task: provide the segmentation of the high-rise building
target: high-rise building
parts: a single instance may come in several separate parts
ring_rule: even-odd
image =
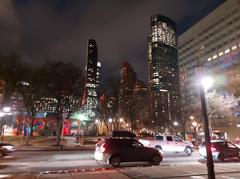
[[[146,97],[148,94],[148,90],[147,86],[143,81],[139,80],[137,80],[134,87],[134,97],[139,97],[137,96],[142,97]]]
[[[154,124],[154,125],[158,127],[157,131],[162,131],[171,130],[174,121],[179,121],[181,117],[180,106],[179,81],[178,59],[177,52],[177,47],[176,30],[175,23],[169,18],[165,16],[159,15],[153,15],[151,18],[151,31],[149,36],[148,55],[148,85],[150,97],[149,114],[150,114],[149,118]]]
[[[225,2],[218,7],[205,17],[191,27],[178,38],[178,44],[180,75],[181,91],[184,117],[188,119],[190,115],[201,115],[201,112],[195,110],[200,109],[199,100],[199,91],[196,87],[197,79],[196,66],[200,65],[205,67],[206,73],[210,73],[218,78],[218,86],[221,83],[236,93],[237,88],[239,88],[240,74],[239,76],[240,66],[240,0],[230,0]],[[215,124],[220,124],[221,117],[218,117],[219,121]],[[228,126],[228,122],[225,120],[224,126]]]
[[[97,107],[98,103],[98,99],[97,94],[99,85],[100,77],[100,70],[101,64],[102,63],[98,62],[98,51],[96,41],[92,39],[88,39],[87,54],[86,70],[85,75],[85,86],[83,108],[84,111],[90,119],[92,119],[96,117]]]
[[[126,111],[128,106],[129,100],[133,98],[134,93],[134,89],[136,81],[137,76],[132,67],[129,63],[125,62],[126,63],[122,63],[121,67],[120,82],[120,86],[119,103],[119,113],[122,115],[124,115],[128,112]]]

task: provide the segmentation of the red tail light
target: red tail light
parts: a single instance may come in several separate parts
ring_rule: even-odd
[[[216,151],[216,148],[212,147],[211,146],[211,150],[212,152]]]
[[[100,147],[100,151],[103,152],[105,151],[105,147],[103,143]]]

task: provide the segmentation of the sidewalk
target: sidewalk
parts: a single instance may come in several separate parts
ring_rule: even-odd
[[[75,145],[66,145],[56,146],[52,145],[48,146],[44,145],[40,146],[32,145],[25,146],[27,145],[18,146],[16,147],[16,151],[63,151],[80,150],[93,150],[95,149],[95,145],[85,145],[77,144]]]
[[[5,141],[11,143],[15,146],[15,147],[17,151],[52,151],[71,150],[94,150],[96,141],[92,141],[92,143],[86,143],[82,141],[88,139],[81,138],[80,140],[75,137],[64,137],[64,140],[60,143],[63,144],[59,146],[53,145],[57,143],[56,138],[56,137],[51,136],[49,137],[38,137],[40,138],[34,137],[30,140],[29,141],[29,145],[25,145],[26,142],[21,138],[19,137],[12,138],[10,141]]]
[[[201,179],[207,178],[207,170],[206,165],[199,164],[201,165],[177,166],[163,166],[141,167],[131,167],[127,168],[109,169],[92,169],[80,172],[76,170],[77,171],[62,171],[46,172],[35,174],[26,174],[11,176],[5,176],[6,179],[51,179],[55,178],[60,179],[96,179],[94,178],[101,179],[128,179],[132,178],[137,179],[143,179],[148,178],[155,179],[159,178],[160,179],[181,178],[185,179],[190,178],[203,178]],[[240,164],[216,164],[215,167],[216,178],[240,178]]]

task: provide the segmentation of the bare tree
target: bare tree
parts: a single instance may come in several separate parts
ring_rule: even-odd
[[[44,91],[41,87],[41,82],[40,78],[39,69],[34,68],[25,64],[23,69],[22,76],[22,80],[17,82],[17,91],[21,96],[23,100],[24,105],[28,115],[28,120],[26,120],[27,128],[29,128],[30,126],[30,136],[34,135],[33,134],[34,119],[36,115],[38,107],[39,107],[39,100],[40,102],[44,95],[43,91]],[[29,136],[28,132],[29,130],[27,129],[26,139],[26,143],[28,146],[28,136]]]
[[[15,54],[11,54],[4,56],[0,56],[0,80],[2,80],[3,85],[4,83],[2,90],[3,100],[1,105],[9,105],[11,97],[13,94],[15,92],[17,83],[20,79],[22,71],[22,66],[20,58],[20,56],[14,53]]]
[[[54,105],[56,106],[54,111],[57,122],[57,145],[60,145],[62,130],[63,130],[64,118],[66,119],[69,118],[74,111],[77,105],[80,108],[82,94],[83,92],[83,86],[84,82],[81,69],[77,67],[71,63],[55,62],[51,62],[53,63],[48,63],[44,65],[41,69],[42,75],[41,73],[42,79],[41,81],[47,97],[53,98],[55,101]]]

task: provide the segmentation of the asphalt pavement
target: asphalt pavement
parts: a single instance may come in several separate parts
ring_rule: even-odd
[[[112,168],[104,162],[99,162],[94,160],[94,150],[82,150],[80,151],[18,151],[13,153],[9,156],[7,156],[0,160],[0,174],[12,174],[16,173],[37,172],[53,170],[71,170],[80,169],[103,168]],[[174,165],[199,164],[200,157],[197,152],[194,152],[192,156],[187,156],[184,154],[176,154],[164,155],[164,158],[160,165],[162,166],[169,165],[173,166]],[[141,162],[137,163],[125,163],[121,164],[121,167],[125,167],[142,166],[144,167],[151,166],[151,164],[147,162]]]
[[[5,157],[0,160],[0,178],[19,179],[27,179],[38,178],[42,179],[51,178],[62,178],[66,179],[79,178],[94,178],[102,179],[109,178],[118,178],[122,179],[127,178],[136,178],[140,179],[149,178],[207,178],[206,160],[201,158],[195,150],[192,156],[187,156],[183,154],[177,154],[165,155],[164,159],[159,166],[152,166],[147,163],[133,163],[121,164],[121,167],[117,168],[112,168],[105,163],[97,162],[93,159],[93,150],[65,151],[49,151],[41,150],[43,151],[36,150],[26,151],[22,150],[14,153],[10,156]],[[240,178],[240,160],[229,160],[223,163],[217,162],[215,164],[215,170],[217,174],[217,178],[227,178],[229,179]]]
[[[207,179],[207,170],[206,165],[200,164],[201,165],[181,166],[162,166],[140,167],[131,167],[119,169],[104,169],[93,171],[81,171],[83,172],[75,171],[57,171],[54,173],[35,173],[8,175],[1,175],[1,178],[10,179],[51,179],[55,178],[60,179],[96,179],[94,178],[101,179],[149,179],[147,178],[156,179],[198,179]],[[240,179],[240,172],[239,165],[232,165],[217,164],[215,167],[216,179]]]

